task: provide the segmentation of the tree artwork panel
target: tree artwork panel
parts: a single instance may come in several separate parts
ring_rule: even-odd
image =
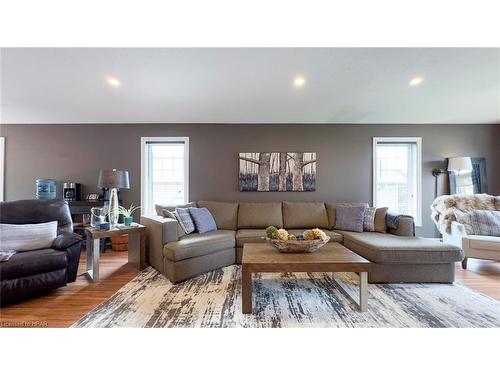
[[[292,191],[296,192],[311,191],[315,191],[316,185],[316,153],[310,152],[269,152],[267,153],[239,153],[239,187],[240,191]]]

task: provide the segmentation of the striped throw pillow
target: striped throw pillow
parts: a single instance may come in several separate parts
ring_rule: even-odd
[[[500,236],[500,211],[476,210],[472,210],[470,215],[470,219],[473,230],[475,235],[494,236]]]
[[[14,251],[18,252],[34,250],[53,247],[52,245],[57,236],[57,221],[37,224],[0,224],[0,251]]]
[[[189,211],[189,208],[176,208],[175,213],[178,219],[178,221],[181,226],[184,230],[186,234],[189,234],[195,231],[196,228]]]

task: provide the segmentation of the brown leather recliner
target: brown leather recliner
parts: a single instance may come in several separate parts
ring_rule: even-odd
[[[17,201],[5,202],[0,203],[0,223],[9,224],[34,224],[54,221],[58,222],[58,235],[51,248],[16,253],[7,262],[0,262],[0,303],[4,305],[41,292],[64,286],[68,283],[75,281],[79,262],[82,240],[80,235],[73,233],[73,224],[67,202],[60,200],[21,200]]]

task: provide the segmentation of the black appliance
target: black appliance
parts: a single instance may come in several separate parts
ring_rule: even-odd
[[[81,199],[81,192],[80,183],[69,182],[65,182],[64,184],[63,182],[63,199],[67,201],[80,201]]]

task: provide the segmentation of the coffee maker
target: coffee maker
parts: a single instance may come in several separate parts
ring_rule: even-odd
[[[81,199],[80,190],[80,183],[69,182],[65,182],[64,184],[63,182],[63,199],[67,201],[78,201]]]

